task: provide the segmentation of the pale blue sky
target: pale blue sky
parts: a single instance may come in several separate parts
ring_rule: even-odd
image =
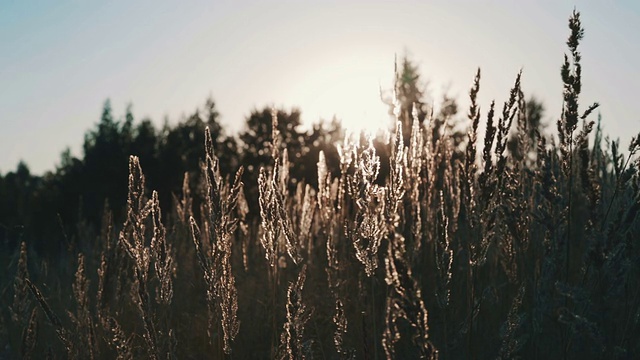
[[[378,123],[387,118],[385,108],[377,102],[378,87],[388,88],[391,84],[394,56],[408,50],[426,78],[435,97],[445,89],[459,98],[463,113],[468,104],[466,93],[478,65],[483,71],[480,101],[485,111],[491,99],[503,102],[518,70],[523,67],[523,89],[545,101],[549,122],[560,115],[562,86],[558,75],[568,33],[567,19],[575,5],[580,12],[587,32],[581,48],[583,55],[583,106],[599,100],[606,132],[626,141],[640,130],[640,113],[636,108],[640,78],[640,1],[438,1],[393,2],[372,1],[288,2],[204,1],[25,1],[0,0],[0,173],[11,171],[22,158],[36,174],[53,169],[66,146],[79,156],[84,133],[98,122],[104,100],[110,97],[116,117],[123,116],[127,104],[132,102],[135,118],[150,117],[159,127],[166,116],[173,123],[203,104],[210,94],[216,102],[224,123],[230,131],[238,131],[252,108],[271,104],[300,107],[307,122],[337,115],[358,126]]]

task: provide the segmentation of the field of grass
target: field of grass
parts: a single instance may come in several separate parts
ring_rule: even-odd
[[[197,187],[186,173],[183,191],[172,204],[160,203],[157,193],[145,186],[144,172],[136,155],[130,157],[126,218],[116,224],[106,206],[100,237],[91,240],[93,252],[73,254],[72,259],[50,264],[29,253],[24,242],[17,253],[1,256],[7,270],[1,280],[0,359],[24,358],[123,359],[264,359],[415,359],[629,359],[640,358],[640,151],[640,134],[633,138],[625,155],[617,142],[605,140],[600,125],[592,120],[596,105],[580,105],[581,75],[579,44],[583,32],[577,12],[570,19],[569,51],[561,68],[565,104],[554,135],[528,130],[527,109],[518,74],[503,106],[492,103],[482,113],[476,99],[481,85],[479,69],[470,91],[469,125],[464,143],[455,147],[452,134],[429,119],[421,123],[415,114],[410,133],[403,134],[403,117],[398,108],[396,128],[386,140],[354,135],[338,145],[338,171],[333,171],[322,151],[317,160],[317,179],[297,183],[288,174],[296,165],[280,137],[275,112],[272,120],[271,165],[256,170],[257,183],[243,183],[243,167],[233,176],[221,176],[214,144],[207,128]]]

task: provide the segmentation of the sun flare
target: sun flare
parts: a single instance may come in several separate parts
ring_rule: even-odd
[[[388,129],[390,122],[388,106],[381,100],[380,89],[384,90],[390,87],[391,67],[384,63],[354,57],[344,57],[339,60],[322,64],[311,71],[307,72],[300,80],[296,90],[296,102],[300,104],[305,113],[305,118],[315,122],[320,119],[329,120],[335,116],[349,132],[365,131],[374,133],[382,129]]]

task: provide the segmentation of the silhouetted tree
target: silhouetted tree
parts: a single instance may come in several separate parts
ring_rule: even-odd
[[[428,82],[422,78],[417,64],[410,59],[408,55],[404,55],[399,64],[396,63],[394,82],[395,100],[393,94],[389,94],[382,100],[388,105],[390,118],[395,119],[396,106],[399,105],[398,117],[402,124],[402,131],[405,144],[409,144],[413,121],[413,110],[415,106],[418,122],[424,126],[426,120],[432,122],[429,126],[432,130],[432,139],[431,144],[435,145],[438,139],[445,135],[451,137],[454,148],[459,148],[466,138],[466,133],[457,127],[459,122],[456,118],[458,111],[458,105],[455,99],[445,93],[435,111],[433,102],[429,97],[427,89]],[[392,121],[392,130],[396,129]]]
[[[85,136],[83,147],[84,156],[83,161],[82,182],[77,195],[82,197],[82,207],[85,211],[85,215],[91,224],[98,225],[100,221],[102,209],[106,198],[113,204],[124,204],[126,200],[126,190],[128,174],[128,159],[132,135],[132,127],[133,117],[129,109],[124,121],[120,122],[114,119],[110,101],[106,100],[100,121],[95,129],[89,131]],[[114,208],[116,215],[121,212]]]
[[[396,62],[394,81],[395,100],[392,94],[384,100],[389,107],[389,114],[393,119],[396,103],[400,106],[398,116],[403,126],[403,135],[405,143],[409,142],[413,121],[413,117],[412,113],[415,105],[419,122],[423,123],[431,111],[431,107],[428,103],[427,94],[427,83],[422,80],[418,67],[409,57],[406,53],[400,61],[400,65]]]
[[[1,188],[0,191],[0,196],[3,200],[0,204],[0,222],[5,241],[10,248],[14,248],[23,237],[29,235],[24,233],[30,229],[30,217],[32,209],[32,199],[31,195],[38,184],[39,179],[31,175],[28,166],[22,161],[20,161],[15,171],[7,173],[0,181]]]
[[[215,153],[218,155],[222,153],[220,166],[223,174],[228,174],[237,155],[233,152],[235,147],[233,140],[224,136],[222,127],[219,122],[219,114],[212,99],[208,99],[205,103],[204,109],[198,109],[185,120],[172,127],[165,123],[158,145],[158,177],[148,183],[159,191],[161,202],[167,202],[171,199],[170,194],[181,189],[184,172],[192,172],[193,188],[197,182],[200,167],[199,163],[204,157],[204,132],[206,127],[210,128],[212,138],[216,146]]]
[[[270,146],[272,139],[272,108],[266,107],[261,110],[253,110],[246,120],[245,130],[240,133],[239,138],[243,145],[242,163],[247,169],[247,174],[251,174],[261,166],[268,165],[271,158],[270,151]],[[304,134],[297,129],[301,125],[300,112],[295,108],[288,112],[282,109],[277,109],[276,113],[278,124],[278,128],[281,138],[282,150],[286,147],[291,156],[297,156],[302,148],[304,141]]]
[[[242,148],[241,164],[245,169],[243,180],[246,185],[245,189],[251,212],[255,215],[258,211],[257,204],[258,195],[257,184],[260,168],[264,166],[272,166],[271,153],[272,131],[272,108],[265,107],[261,110],[254,109],[246,119],[245,129],[239,135]],[[306,152],[305,143],[305,134],[298,129],[301,123],[300,110],[294,108],[289,112],[283,109],[277,109],[276,112],[282,147],[281,152],[286,146],[290,161],[299,164]],[[297,174],[291,173],[292,177],[297,178]]]

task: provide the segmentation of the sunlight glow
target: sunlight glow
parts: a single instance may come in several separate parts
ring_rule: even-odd
[[[380,96],[380,88],[387,90],[391,85],[392,66],[380,61],[373,61],[369,58],[360,58],[356,56],[347,56],[315,67],[303,76],[298,83],[294,102],[299,104],[304,111],[305,120],[316,121],[320,119],[331,120],[334,116],[341,121],[344,127],[349,131],[355,132],[366,131],[375,133],[382,129],[386,129],[391,123],[388,106],[383,103]],[[389,60],[388,57],[379,57],[383,60]]]

